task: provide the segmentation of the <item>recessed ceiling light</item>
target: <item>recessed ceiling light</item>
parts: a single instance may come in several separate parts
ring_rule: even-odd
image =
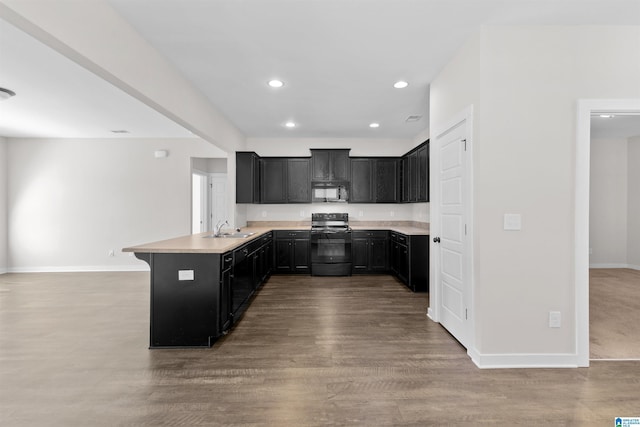
[[[612,114],[611,114],[600,114],[599,117],[602,118],[612,118],[616,116]]]
[[[381,125],[378,123],[370,123],[369,126],[371,128],[377,128]]]
[[[296,127],[296,124],[294,122],[290,121],[288,122],[286,122],[285,125],[287,128],[292,128]]]
[[[273,88],[280,88],[284,86],[284,82],[280,81],[281,80],[273,79],[275,80],[270,80],[268,83],[269,86]]]
[[[420,115],[411,115],[407,117],[406,122],[415,122],[420,120],[422,116]]]
[[[5,88],[0,87],[0,101],[8,99],[16,95],[17,94],[13,91]]]
[[[408,85],[409,84],[405,81],[397,81],[393,86],[398,89],[406,88]]]
[[[112,133],[117,134],[127,134],[130,132],[127,130],[111,130]]]

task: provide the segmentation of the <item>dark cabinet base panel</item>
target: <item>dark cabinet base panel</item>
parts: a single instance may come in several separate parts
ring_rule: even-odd
[[[311,275],[316,276],[351,276],[352,267],[351,263],[341,263],[329,264],[323,263],[325,264],[312,264],[311,269]]]

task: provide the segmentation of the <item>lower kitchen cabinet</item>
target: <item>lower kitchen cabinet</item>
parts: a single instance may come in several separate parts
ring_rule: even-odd
[[[356,274],[360,273],[364,274],[381,273],[387,273],[389,270],[389,233],[385,230],[360,230],[352,232],[352,272]]]
[[[150,348],[210,346],[212,337],[216,337],[219,326],[218,312],[220,299],[220,254],[177,254],[153,253],[141,258],[150,265],[151,273]]]
[[[310,274],[310,231],[278,230],[275,233],[274,243],[275,251],[275,261],[274,268],[276,273],[295,273]]]
[[[428,235],[413,235],[409,236],[404,234],[392,231],[390,234],[390,266],[391,272],[397,276],[406,286],[414,292],[428,292],[429,288],[429,252]]]

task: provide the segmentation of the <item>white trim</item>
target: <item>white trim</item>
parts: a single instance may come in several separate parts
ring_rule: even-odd
[[[465,276],[468,280],[469,292],[467,304],[468,314],[468,321],[464,346],[468,349],[475,349],[475,294],[473,262],[474,255],[473,226],[474,211],[473,204],[474,197],[473,188],[473,115],[474,109],[473,105],[468,105],[445,122],[434,126],[434,130],[430,152],[430,165],[438,165],[440,161],[440,153],[436,146],[440,138],[451,129],[462,124],[466,127],[465,133],[467,141],[468,159],[466,165],[465,191],[468,196],[465,215],[467,227],[467,261],[463,268]],[[438,291],[439,265],[439,252],[434,243],[430,238],[430,279],[429,306],[426,315],[435,322],[440,322],[439,308],[441,296]],[[438,168],[430,166],[430,236],[440,234],[439,211],[439,205],[438,201],[440,197],[439,174]]]
[[[634,266],[629,264],[609,263],[604,263],[602,264],[590,264],[588,268],[593,269],[640,269],[638,266]]]
[[[130,265],[108,266],[56,266],[34,267],[20,267],[8,269],[7,273],[38,273],[61,272],[127,272],[146,271],[150,271],[149,265],[143,264],[145,265]]]
[[[576,354],[483,354],[476,352],[468,351],[469,355],[477,366],[482,369],[501,369],[524,368],[578,368],[578,357]]]
[[[0,269],[0,275],[3,274],[9,273],[7,272],[9,271],[5,268],[1,268],[3,269]]]
[[[590,175],[590,123],[592,114],[601,112],[628,113],[640,112],[640,99],[584,99],[577,102],[576,156],[575,178],[574,235],[574,257],[576,346],[578,366],[583,367],[589,366],[589,220]]]

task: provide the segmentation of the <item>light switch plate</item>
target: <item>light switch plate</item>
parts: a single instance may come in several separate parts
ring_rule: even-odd
[[[504,214],[504,230],[513,231],[517,231],[521,230],[522,226],[522,221],[521,214]]]
[[[181,281],[193,281],[194,279],[194,270],[179,270],[178,273],[178,280]]]

